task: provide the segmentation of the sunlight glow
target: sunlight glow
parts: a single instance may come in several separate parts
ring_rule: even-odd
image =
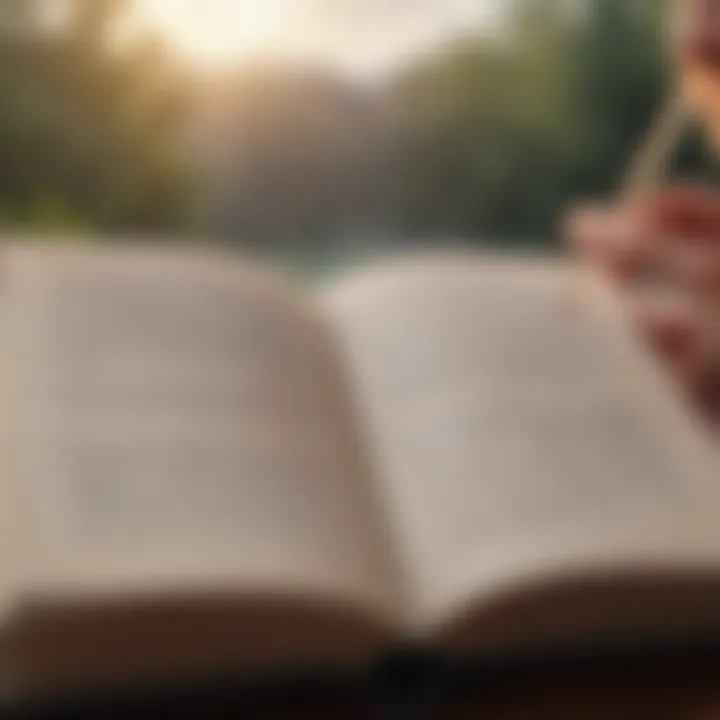
[[[273,52],[281,49],[291,10],[290,4],[285,0],[203,0],[144,0],[140,5],[142,14],[147,21],[158,27],[181,53],[198,62],[215,64],[222,63],[244,56]]]
[[[432,47],[456,33],[496,25],[499,11],[510,0],[135,0],[141,22],[155,26],[175,50],[195,64],[217,67],[247,58],[270,57],[328,63],[336,67],[372,73],[391,68],[405,57]]]

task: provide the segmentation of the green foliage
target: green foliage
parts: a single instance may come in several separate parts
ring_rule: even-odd
[[[0,0],[0,203],[13,219],[35,225],[57,224],[61,227],[94,226],[100,228],[167,228],[181,225],[186,213],[186,172],[178,152],[177,137],[183,110],[181,84],[156,39],[115,45],[111,36],[126,6],[119,0],[73,0],[68,22],[59,29],[47,26],[29,1]]]
[[[0,206],[0,229],[13,229],[20,228],[39,232],[74,233],[89,229],[89,225],[83,215],[71,206],[67,200],[61,196],[46,195],[42,197],[26,199],[22,204],[11,206]]]
[[[381,88],[360,88],[332,74],[296,67],[250,68],[208,85],[189,83],[155,36],[116,40],[131,0],[70,0],[67,22],[57,30],[40,19],[41,0],[0,0],[0,225],[22,225],[44,229],[177,229],[196,224],[200,204],[205,227],[253,244],[285,251],[308,245],[361,244],[364,238],[489,238],[498,243],[531,242],[548,245],[556,233],[557,218],[570,204],[589,197],[611,197],[621,185],[623,174],[668,83],[667,26],[670,0],[515,0],[495,35],[469,36],[416,61]],[[680,150],[677,167],[684,173],[706,169],[697,136]],[[181,139],[202,159],[202,175],[191,173]]]
[[[584,5],[556,0],[518,0],[509,24],[497,38],[477,37],[459,42],[407,72],[389,94],[394,108],[393,142],[396,196],[393,205],[397,220],[406,232],[497,238],[501,241],[552,237],[559,213],[569,204],[587,196],[607,196],[615,192],[623,172],[660,99],[665,82],[665,10],[662,2],[642,0],[590,0]]]

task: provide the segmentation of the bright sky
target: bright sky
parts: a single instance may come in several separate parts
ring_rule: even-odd
[[[376,72],[391,66],[406,56],[429,46],[451,32],[491,25],[497,17],[497,8],[509,0],[136,0],[143,18],[159,28],[176,49],[193,61],[210,66],[225,65],[242,58],[268,55],[330,62],[354,70]]]

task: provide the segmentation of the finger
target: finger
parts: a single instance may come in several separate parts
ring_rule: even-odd
[[[702,315],[693,299],[677,292],[652,290],[652,292],[642,291],[629,291],[626,296],[631,317],[645,340],[653,351],[664,361],[688,391],[694,392],[705,376],[713,358],[712,343],[704,325]]]
[[[582,256],[608,273],[611,277],[622,280],[630,280],[641,269],[645,255],[644,242],[633,217],[609,208],[595,207],[588,207],[572,213],[567,225],[569,237],[574,247]]]
[[[708,188],[690,184],[662,190],[641,208],[643,219],[641,223],[655,240],[651,246],[656,262],[670,278],[692,288],[697,288],[717,294],[720,290],[720,193]]]
[[[691,404],[714,426],[720,423],[720,358],[718,354],[718,326],[712,316],[705,315],[694,299],[677,293],[666,292],[662,295],[656,293],[637,293],[626,303],[641,335],[652,350],[666,365]]]
[[[667,241],[665,250],[661,253],[667,269],[665,274],[673,281],[693,292],[699,292],[705,300],[716,304],[720,297],[720,247],[716,246],[696,244],[689,244],[672,240]]]
[[[689,183],[673,186],[659,191],[636,209],[640,217],[639,221],[649,233],[659,236],[674,237],[699,244],[720,243],[720,192],[702,185]]]
[[[659,191],[642,202],[621,208],[590,206],[582,208],[571,215],[568,222],[568,232],[580,251],[591,256],[610,254],[622,256],[628,254],[633,255],[650,251],[663,240],[672,239],[689,244],[708,245],[720,245],[720,192],[701,185],[688,183],[673,186]]]

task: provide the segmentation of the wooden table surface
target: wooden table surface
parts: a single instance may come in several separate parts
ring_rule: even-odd
[[[86,718],[160,718],[212,720],[216,718],[226,720],[250,718],[328,720],[371,720],[375,718],[437,718],[455,720],[720,720],[720,660],[689,661],[685,660],[669,660],[656,667],[622,667],[590,672],[584,667],[560,671],[539,667],[520,678],[509,678],[494,682],[467,683],[450,691],[437,709],[422,701],[416,708],[384,709],[372,701],[366,687],[349,687],[319,696],[288,695],[281,690],[263,696],[261,701],[233,697],[169,708],[159,704],[152,705],[146,714],[133,709],[126,711],[118,703],[82,714],[75,712],[45,713],[31,717],[79,720]]]

